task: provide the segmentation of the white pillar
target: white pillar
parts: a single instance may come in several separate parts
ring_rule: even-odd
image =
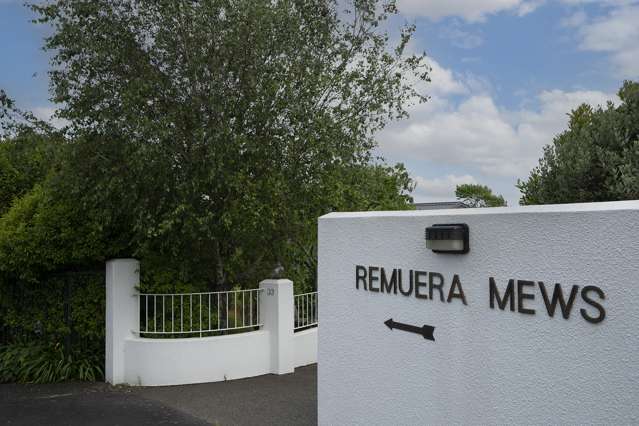
[[[133,296],[137,293],[135,287],[139,285],[139,262],[134,259],[115,259],[106,262],[106,328],[105,351],[105,381],[114,384],[124,383],[125,377],[124,359],[125,339],[133,336],[132,331],[137,329],[139,325],[138,310],[138,298]]]
[[[259,288],[264,290],[260,296],[260,315],[264,330],[269,331],[271,342],[271,374],[285,374],[294,372],[294,347],[293,343],[294,323],[294,306],[293,285],[292,281],[285,279],[269,279],[260,282]]]

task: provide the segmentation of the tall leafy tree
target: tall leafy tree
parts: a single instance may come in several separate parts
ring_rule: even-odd
[[[41,21],[54,27],[45,47],[52,52],[52,100],[62,106],[59,115],[70,123],[65,134],[71,140],[61,187],[76,195],[87,212],[97,216],[103,233],[121,236],[120,254],[144,257],[148,268],[169,266],[181,280],[210,282],[216,290],[265,276],[275,264],[288,260],[293,241],[303,241],[315,225],[315,217],[333,209],[356,209],[406,206],[407,176],[401,171],[371,165],[374,134],[390,120],[404,118],[408,104],[427,100],[409,84],[415,79],[429,80],[423,55],[408,55],[405,48],[415,28],[408,25],[392,35],[386,29],[389,17],[397,12],[394,1],[355,0],[346,4],[333,0],[164,0],[61,0],[32,6]],[[346,191],[341,187],[350,179],[355,185]]]
[[[521,204],[538,204],[607,201],[639,198],[639,83],[626,80],[618,93],[621,102],[617,107],[610,102],[604,107],[593,108],[585,104],[578,107],[569,114],[570,118],[568,129],[555,137],[552,143],[545,147],[543,156],[539,161],[539,165],[532,170],[528,179],[517,184],[522,193]]]
[[[462,184],[457,185],[455,193],[458,200],[462,201],[467,207],[497,207],[506,206],[507,204],[502,195],[493,194],[492,190],[488,186],[476,184]]]

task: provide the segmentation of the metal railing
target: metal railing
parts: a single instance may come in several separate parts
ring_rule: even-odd
[[[201,337],[215,335],[232,330],[248,330],[262,326],[259,307],[261,289],[231,291],[198,293],[165,294],[138,294],[139,324],[138,334],[142,337]]]
[[[294,330],[299,330],[313,327],[318,325],[317,308],[317,291],[295,295],[294,298]]]

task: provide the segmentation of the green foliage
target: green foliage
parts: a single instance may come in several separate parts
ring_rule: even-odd
[[[4,346],[0,369],[1,380],[40,381],[52,380],[100,378],[104,363],[105,305],[104,272],[79,272],[51,273],[29,281],[0,273],[0,346]],[[20,361],[21,357],[29,358]]]
[[[502,195],[493,194],[492,190],[488,186],[476,184],[461,184],[456,187],[456,197],[468,207],[497,207],[506,206],[507,204]]]
[[[42,273],[64,269],[70,266],[91,264],[104,259],[109,252],[106,241],[96,228],[95,222],[87,221],[83,215],[81,207],[74,205],[73,200],[61,194],[56,194],[46,183],[36,185],[33,189],[15,202],[10,210],[0,217],[0,272],[13,274],[24,280],[36,280]]]
[[[69,281],[69,271],[100,268],[108,257],[136,257],[142,261],[142,291],[177,292],[253,287],[279,264],[303,292],[316,287],[316,217],[331,211],[409,209],[413,184],[403,165],[391,167],[373,158],[374,134],[391,120],[404,118],[408,104],[427,100],[409,84],[415,79],[428,81],[424,56],[404,52],[415,27],[403,27],[397,39],[382,29],[396,11],[394,1],[358,0],[347,5],[327,0],[312,2],[243,0],[231,3],[224,0],[158,2],[147,0],[60,0],[31,6],[53,30],[45,45],[52,52],[51,90],[69,126],[58,132],[21,109],[0,89],[0,337],[3,380],[42,381],[98,377],[104,349],[104,278],[80,276]]]
[[[8,210],[15,199],[19,198],[33,188],[36,183],[42,182],[51,169],[58,150],[59,140],[54,136],[46,136],[30,130],[25,130],[10,138],[0,139],[0,216]]]
[[[53,130],[51,126],[35,117],[32,113],[23,111],[17,108],[14,101],[8,97],[4,91],[0,88],[0,217],[9,210],[14,202],[27,193],[46,178],[54,166],[62,139],[61,135]]]
[[[76,349],[99,353],[103,350],[104,334],[105,291],[104,286],[104,274],[101,270],[96,272],[73,272],[51,273],[32,281],[27,281],[4,274],[0,275],[0,283],[2,287],[0,294],[0,333],[5,329],[4,337],[0,343],[12,343],[36,340],[52,343],[67,342],[72,346],[65,349],[70,350]]]
[[[410,85],[411,77],[428,81],[428,70],[423,55],[409,55],[404,51],[415,27],[404,27],[395,46],[383,26],[396,9],[393,1],[365,0],[343,5],[330,0],[314,2],[242,0],[234,3],[221,0],[159,2],[146,0],[86,1],[61,0],[31,7],[55,30],[45,43],[53,53],[51,78],[54,101],[62,105],[60,116],[70,121],[68,149],[57,179],[52,179],[50,188],[75,200],[79,213],[67,211],[66,223],[80,216],[89,235],[87,259],[94,259],[100,241],[108,241],[102,253],[135,256],[143,261],[143,284],[166,287],[176,282],[219,290],[238,285],[253,286],[281,263],[288,272],[298,269],[296,247],[307,246],[315,233],[316,217],[333,210],[352,209],[406,208],[409,197],[402,189],[411,187],[406,171],[372,163],[373,134],[390,120],[406,117],[406,105],[427,100]],[[62,255],[72,261],[82,258],[73,253]]]
[[[33,113],[19,109],[14,100],[10,98],[4,90],[0,88],[0,143],[7,139],[19,135],[25,132],[29,133],[34,132],[40,134],[49,134],[54,133],[52,126],[45,122],[35,117]]]
[[[2,200],[0,207],[0,345],[4,345],[0,351],[0,381],[46,382],[70,379],[93,380],[101,378],[104,353],[104,273],[75,276],[51,273],[80,266],[85,267],[98,263],[98,268],[103,269],[104,251],[109,252],[102,234],[96,231],[95,222],[87,219],[82,205],[78,205],[66,188],[56,184],[58,178],[59,158],[67,149],[55,134],[44,135],[29,129],[24,128],[0,142],[0,196]]]
[[[554,138],[553,143],[544,147],[544,155],[539,161],[539,165],[532,170],[528,179],[517,184],[523,195],[519,204],[538,204],[607,201],[639,198],[639,83],[626,81],[618,93],[622,103],[617,107],[610,103],[604,108],[600,107],[594,109],[584,104],[571,112],[568,129]]]
[[[102,361],[97,357],[77,353],[65,355],[62,346],[58,344],[53,346],[40,344],[12,344],[4,347],[0,346],[0,383],[14,382],[25,383],[48,383],[72,380],[94,381],[103,379]]]
[[[327,213],[335,211],[405,210],[413,208],[410,193],[415,186],[402,163],[391,167],[381,164],[344,168],[329,181],[323,190],[328,197],[318,199],[322,204],[315,206],[309,206],[312,210]],[[317,227],[315,217],[304,218],[305,211],[301,211],[299,221],[306,220],[309,225],[297,238],[289,240],[285,246],[281,262],[285,269],[284,275],[293,281],[298,293],[313,291],[317,288]],[[314,199],[309,198],[309,202]]]
[[[403,164],[401,163],[391,167],[382,164],[359,166],[343,170],[335,177],[334,182],[335,187],[330,191],[333,195],[330,211],[385,210],[403,210],[411,207],[412,201],[410,194],[416,185],[409,176]]]

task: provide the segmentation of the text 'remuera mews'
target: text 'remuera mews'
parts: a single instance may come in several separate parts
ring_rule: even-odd
[[[491,309],[508,310],[529,315],[535,315],[539,309],[534,309],[531,304],[538,296],[543,302],[543,310],[552,318],[559,312],[564,319],[569,319],[576,300],[580,298],[585,306],[579,309],[579,313],[584,320],[594,324],[602,322],[607,315],[602,301],[606,299],[604,291],[600,287],[592,285],[583,286],[573,285],[566,289],[559,283],[548,285],[541,281],[511,279],[504,285],[499,285],[494,277],[488,277],[489,306]],[[458,301],[465,305],[469,304],[459,274],[453,274],[449,280],[442,273],[417,270],[412,269],[405,271],[400,268],[387,269],[383,267],[355,265],[355,288],[363,291],[400,295],[427,300],[436,300],[447,303]]]

